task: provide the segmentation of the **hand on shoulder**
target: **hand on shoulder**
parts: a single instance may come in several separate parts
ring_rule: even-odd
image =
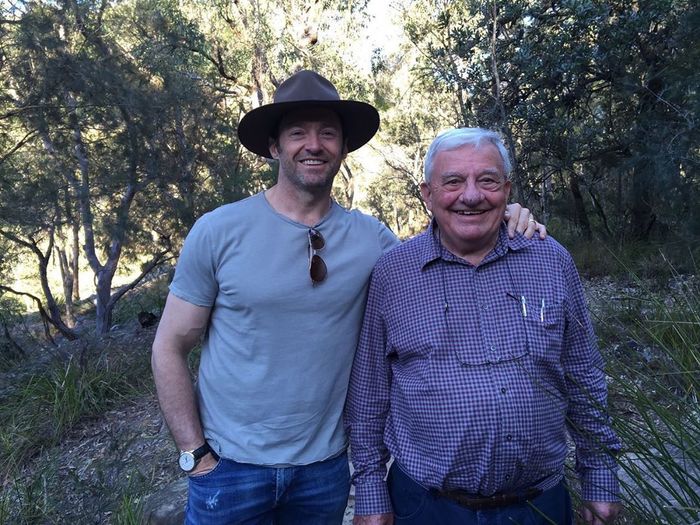
[[[547,235],[547,231],[544,225],[537,222],[529,209],[523,207],[518,203],[512,203],[507,206],[505,213],[505,218],[507,222],[508,234],[510,238],[514,237],[516,232],[523,234],[526,238],[530,239],[534,236],[535,232],[539,232],[539,238],[543,240]]]

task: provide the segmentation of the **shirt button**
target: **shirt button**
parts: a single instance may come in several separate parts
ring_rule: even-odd
[[[512,441],[513,438],[511,434],[509,434],[506,436],[506,440],[508,441]]]
[[[481,308],[483,311],[487,311],[489,308],[487,304],[483,304],[482,303]]]
[[[490,346],[489,350],[492,352],[496,352],[496,347],[494,346]]]
[[[505,387],[501,388],[500,390],[502,394],[506,394],[507,390]]]

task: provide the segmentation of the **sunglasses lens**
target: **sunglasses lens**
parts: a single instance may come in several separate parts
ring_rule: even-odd
[[[319,250],[323,249],[325,245],[325,241],[322,235],[316,230],[312,228],[309,231],[309,240],[311,247],[315,250]]]
[[[311,280],[315,283],[319,283],[323,281],[326,277],[327,273],[327,268],[325,263],[322,258],[318,255],[314,254],[311,259],[310,270],[310,276]]]

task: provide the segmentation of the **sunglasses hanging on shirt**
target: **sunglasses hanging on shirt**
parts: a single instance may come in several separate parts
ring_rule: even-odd
[[[309,273],[311,280],[314,285],[323,281],[324,281],[327,275],[327,268],[325,263],[321,256],[316,253],[325,247],[325,240],[319,231],[314,228],[310,228],[308,231],[309,255]]]

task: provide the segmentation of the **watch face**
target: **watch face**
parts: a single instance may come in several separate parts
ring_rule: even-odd
[[[194,455],[190,452],[182,452],[179,458],[179,465],[182,470],[188,472],[194,469],[195,465],[195,460]]]

